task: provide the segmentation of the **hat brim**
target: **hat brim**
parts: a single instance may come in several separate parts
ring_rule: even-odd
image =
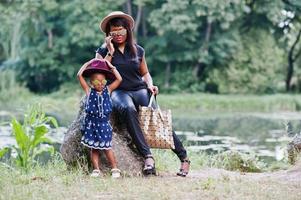
[[[106,28],[107,24],[111,19],[116,18],[123,18],[127,20],[129,24],[131,31],[134,27],[134,23],[135,24],[134,20],[130,15],[124,14],[112,14],[114,15],[109,15],[104,18],[100,23],[99,26],[101,31],[105,33],[106,33]]]
[[[82,75],[85,77],[90,77],[92,74],[97,73],[101,73],[105,75],[106,79],[113,80],[117,79],[116,78],[114,74],[110,71],[102,69],[86,69],[83,73]]]

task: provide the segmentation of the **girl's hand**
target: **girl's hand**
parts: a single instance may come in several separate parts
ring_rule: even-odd
[[[86,65],[90,65],[94,60],[98,60],[98,58],[94,58],[85,63]]]
[[[112,39],[114,39],[110,36],[106,37],[105,40],[106,46],[110,54],[113,55],[113,54],[115,50],[114,45],[113,47]]]
[[[105,60],[107,64],[111,71],[112,70],[117,68],[110,63],[112,62],[110,62],[106,60]]]
[[[83,64],[79,70],[77,74],[77,76],[82,76],[83,71],[95,60],[98,60],[95,58],[92,59]]]
[[[157,86],[149,86],[148,89],[153,93],[151,94],[157,95],[159,92],[159,90]]]

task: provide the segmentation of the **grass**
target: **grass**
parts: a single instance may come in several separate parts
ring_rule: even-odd
[[[301,95],[286,94],[264,95],[218,95],[201,93],[191,94],[183,93],[185,94],[161,94],[157,97],[159,105],[163,108],[167,108],[172,110],[173,116],[176,119],[194,119],[207,118],[211,116],[224,116],[233,115],[233,113],[246,113],[263,112],[267,113],[274,112],[299,112],[301,108]],[[28,104],[33,104],[39,102],[43,104],[47,113],[56,117],[62,126],[66,126],[74,119],[77,113],[80,99],[84,95],[78,84],[63,85],[59,91],[44,95],[34,94],[22,87],[18,86],[0,90],[0,108],[2,112],[9,113],[15,115],[19,115],[23,113]],[[14,89],[17,91],[8,91]]]
[[[300,183],[287,183],[266,179],[250,179],[242,176],[232,177],[225,174],[218,177],[210,176],[212,173],[210,168],[205,171],[209,174],[202,178],[195,175],[185,178],[179,177],[169,174],[146,178],[142,177],[126,177],[116,180],[112,180],[109,176],[102,178],[91,178],[80,169],[74,170],[69,170],[61,159],[57,158],[45,165],[40,165],[33,168],[27,173],[23,173],[17,170],[10,169],[0,164],[0,199],[11,200],[42,199],[44,200],[51,199],[197,199],[289,199],[297,199],[301,196]],[[195,166],[192,172],[197,173],[197,169],[203,169],[204,167]],[[171,156],[164,163],[170,163]],[[158,153],[155,158],[158,159]]]
[[[176,117],[183,118],[198,118],[210,115],[211,114],[227,115],[229,113],[237,113],[260,112],[282,112],[286,111],[293,112],[299,112],[301,103],[301,95],[284,94],[266,95],[219,95],[211,94],[198,93],[194,94],[162,94],[158,96],[158,100],[161,106],[167,108],[171,109]]]

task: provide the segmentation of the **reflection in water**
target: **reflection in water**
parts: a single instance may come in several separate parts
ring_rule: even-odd
[[[209,153],[215,153],[224,151],[229,150],[233,150],[245,153],[254,153],[260,157],[264,159],[265,158],[271,158],[268,160],[280,160],[284,158],[286,149],[286,145],[291,139],[288,137],[282,137],[278,139],[274,138],[267,138],[265,142],[270,145],[264,145],[248,144],[243,142],[236,137],[224,136],[218,136],[206,135],[198,136],[197,133],[189,132],[182,132],[176,131],[177,135],[184,140],[188,149],[194,151],[205,151]]]

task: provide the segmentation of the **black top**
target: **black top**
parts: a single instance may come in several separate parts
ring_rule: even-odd
[[[146,83],[142,80],[142,77],[139,70],[142,59],[144,55],[144,49],[140,46],[136,44],[137,51],[137,55],[138,56],[134,57],[131,56],[129,47],[126,44],[123,55],[118,48],[116,48],[112,58],[111,63],[116,67],[123,79],[121,83],[117,89],[132,91],[143,89],[147,88],[147,87]],[[109,50],[106,47],[102,46],[95,51],[98,53],[104,58]]]

